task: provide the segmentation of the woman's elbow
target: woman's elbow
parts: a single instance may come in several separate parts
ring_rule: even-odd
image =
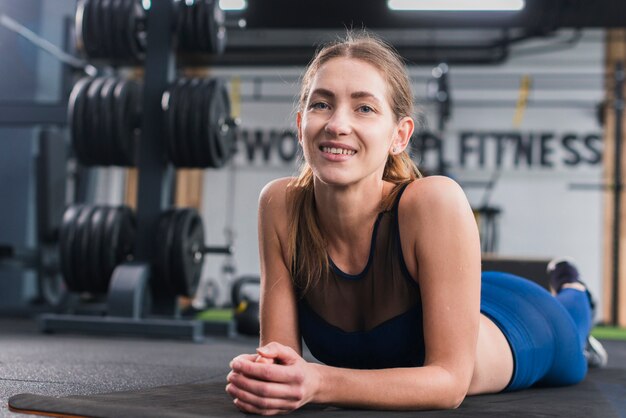
[[[448,372],[447,387],[445,391],[445,395],[440,398],[440,402],[439,409],[457,409],[462,403],[467,395],[469,388],[469,384],[466,384],[466,379],[461,379]]]

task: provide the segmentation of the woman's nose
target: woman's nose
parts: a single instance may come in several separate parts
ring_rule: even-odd
[[[336,109],[332,114],[328,120],[325,127],[325,131],[329,134],[333,136],[348,135],[351,131],[351,121],[346,111],[340,109]]]

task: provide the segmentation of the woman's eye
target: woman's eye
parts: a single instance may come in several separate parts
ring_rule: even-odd
[[[328,105],[326,103],[322,102],[315,102],[317,103],[312,103],[310,106],[311,109],[319,109],[317,110],[327,109],[328,107]]]
[[[375,110],[371,107],[367,105],[364,105],[360,107],[359,110],[364,113],[369,113],[374,111]]]

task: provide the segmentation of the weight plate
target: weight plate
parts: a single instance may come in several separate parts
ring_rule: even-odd
[[[192,167],[205,168],[202,164],[200,144],[202,140],[201,121],[203,116],[201,107],[202,97],[202,86],[204,82],[204,79],[195,79],[195,84],[190,89],[189,99],[190,105],[189,139],[188,145],[191,159],[190,162]]]
[[[140,33],[139,20],[145,20],[145,12],[141,4],[135,0],[131,0],[128,4],[127,12],[126,31],[126,40],[128,44],[131,56],[134,62],[138,63],[143,61],[145,57],[145,48],[143,49],[138,38],[145,37],[145,33]]]
[[[193,51],[192,43],[193,41],[193,30],[191,15],[192,10],[185,0],[181,4],[181,23],[180,30],[181,50],[187,52]]]
[[[102,34],[102,30],[99,24],[99,5],[102,0],[90,0],[89,14],[90,16],[89,21],[89,25],[88,29],[90,34],[91,42],[93,46],[93,54],[92,58],[103,58]]]
[[[202,271],[204,257],[201,251],[204,246],[204,230],[202,220],[195,210],[191,212],[193,215],[190,222],[185,230],[185,238],[183,241],[183,245],[181,257],[185,260],[183,277],[187,278],[186,287],[186,292],[187,296],[193,296],[196,291]]]
[[[174,36],[176,49],[179,51],[184,51],[184,36],[183,36],[185,13],[186,6],[184,1],[174,1],[175,21],[175,32]]]
[[[207,0],[207,3],[210,15],[208,19],[209,33],[211,42],[211,48],[210,52],[214,54],[222,54],[225,48],[226,42],[225,15],[223,10],[219,6],[219,0]]]
[[[180,214],[181,209],[174,209],[171,214],[167,223],[167,230],[166,245],[164,246],[167,251],[168,281],[170,285],[171,289],[174,294],[178,295],[180,294],[178,282],[179,282],[180,269],[176,262],[176,255],[177,253],[175,249],[176,241],[176,230],[178,218]]]
[[[97,45],[95,44],[93,32],[93,23],[92,25],[93,16],[92,12],[93,0],[83,0],[84,8],[83,6],[82,27],[82,34],[84,45],[84,49],[85,53],[88,58],[94,58],[97,54]]]
[[[132,261],[134,252],[136,229],[136,222],[134,214],[130,208],[126,206],[121,206],[119,209],[121,214],[120,231],[118,238],[116,257],[116,265],[129,261]]]
[[[89,233],[90,219],[95,207],[90,205],[85,205],[81,210],[75,222],[75,238],[73,248],[73,265],[78,291],[83,292],[88,290],[90,282],[88,261],[89,247]]]
[[[87,265],[87,276],[89,279],[87,291],[94,293],[102,293],[100,289],[100,285],[103,273],[102,266],[101,248],[103,243],[103,235],[107,208],[104,206],[96,206],[91,217],[88,229],[88,252],[82,262]]]
[[[126,0],[113,0],[112,7],[112,12],[113,44],[117,55],[122,63],[123,62],[129,61],[130,55],[129,47],[127,45],[125,34],[125,29],[127,18],[125,8]]]
[[[108,77],[97,77],[91,84],[87,92],[85,112],[85,123],[87,135],[84,142],[86,157],[85,164],[96,165],[101,163],[100,145],[101,141],[101,133],[100,96],[100,92],[104,84],[108,79]]]
[[[197,43],[198,51],[205,52],[210,52],[210,42],[208,34],[208,24],[207,20],[209,13],[206,11],[208,10],[207,5],[204,0],[196,1],[196,12],[194,18],[194,26],[196,30],[195,35]]]
[[[203,256],[197,257],[193,250],[199,251],[204,245],[204,234],[201,219],[195,210],[188,208],[178,210],[175,219],[174,240],[172,249],[174,253],[172,257],[176,275],[174,277],[179,295],[186,296],[193,296],[202,265]]]
[[[86,50],[84,37],[85,11],[85,0],[78,0],[77,3],[74,23],[76,40],[76,46],[78,50],[83,52],[86,56]]]
[[[135,160],[137,139],[136,130],[138,129],[139,107],[141,100],[141,87],[135,82],[130,79],[127,83],[128,93],[124,101],[121,105],[125,109],[122,124],[124,128],[122,136],[118,138],[120,149],[120,165],[131,166],[135,165]]]
[[[114,135],[112,143],[114,151],[114,154],[113,158],[117,165],[122,165],[124,160],[124,155],[125,143],[128,139],[128,134],[126,130],[127,115],[128,109],[128,99],[130,87],[128,80],[121,79],[116,85],[114,91],[115,112],[114,113]]]
[[[121,219],[122,215],[118,207],[110,207],[105,221],[102,251],[101,255],[103,272],[105,279],[108,282],[117,264],[116,258],[117,254],[117,243],[119,239]]]
[[[215,161],[217,154],[217,148],[213,137],[210,106],[215,89],[215,79],[208,79],[205,84],[204,88],[202,104],[202,141],[201,141],[203,156],[206,167],[215,168],[219,164]]]
[[[114,140],[114,111],[115,113],[114,90],[120,79],[114,78],[110,78],[102,87],[100,94],[101,128],[101,141],[100,148],[102,165],[114,165],[113,155],[114,151],[112,144]]]
[[[228,95],[224,83],[219,79],[214,79],[213,89],[209,101],[209,132],[211,136],[210,144],[213,144],[211,149],[213,156],[213,160],[215,164],[214,168],[219,168],[223,166],[229,158],[228,151],[228,145],[224,143],[227,140],[223,134],[224,127],[228,118],[230,118],[230,105],[228,99]]]
[[[185,21],[188,37],[188,49],[194,52],[198,51],[197,38],[197,31],[195,15],[197,14],[197,7],[198,1],[194,1],[188,8],[186,16],[186,23]]]
[[[163,126],[165,131],[164,140],[162,147],[166,160],[173,161],[171,145],[173,141],[172,139],[174,135],[174,127],[172,118],[172,114],[174,113],[172,105],[173,105],[174,83],[171,83],[163,93],[161,99],[161,109],[163,113]]]
[[[177,167],[183,166],[183,157],[180,152],[179,146],[180,134],[179,120],[178,115],[180,111],[180,98],[182,89],[186,83],[186,79],[180,78],[175,83],[171,90],[170,97],[170,108],[169,121],[172,134],[169,138],[168,144],[168,148],[170,152],[170,158],[173,164]]]
[[[185,79],[179,90],[179,94],[177,116],[177,130],[178,134],[176,143],[177,145],[177,150],[183,167],[190,167],[192,158],[189,149],[189,137],[190,95],[191,91],[190,89],[193,85],[195,79]]]
[[[216,83],[217,94],[214,111],[215,111],[215,117],[219,116],[218,123],[215,127],[215,134],[217,138],[216,142],[220,158],[221,166],[228,162],[232,154],[234,137],[234,127],[231,122],[231,114],[230,99],[226,85],[223,81],[218,79]]]
[[[112,54],[112,50],[111,41],[112,35],[110,25],[110,15],[111,9],[110,0],[99,0],[98,6],[99,10],[98,17],[98,25],[100,32],[101,41],[103,56],[109,59],[113,58]]]
[[[159,218],[157,225],[156,248],[156,256],[154,264],[155,274],[154,290],[159,294],[172,294],[174,290],[172,285],[170,272],[172,267],[170,266],[171,260],[170,253],[172,245],[173,234],[169,233],[171,224],[175,211],[171,209],[162,213]]]
[[[65,209],[59,233],[59,247],[61,271],[68,289],[74,292],[78,291],[78,285],[74,270],[74,253],[73,248],[76,235],[75,223],[83,205],[70,205]]]
[[[74,86],[71,91],[68,106],[68,125],[71,131],[71,141],[75,154],[80,161],[84,156],[84,152],[82,148],[82,135],[84,135],[84,129],[83,110],[86,92],[93,78],[86,77],[80,79]]]

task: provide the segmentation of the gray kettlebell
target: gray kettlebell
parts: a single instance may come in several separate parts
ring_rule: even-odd
[[[260,285],[260,278],[256,276],[242,276],[235,281],[231,290],[231,298],[234,311],[234,318],[237,332],[246,335],[259,336],[260,331],[259,314],[259,302],[252,300],[247,296],[242,294],[242,289],[245,284],[253,284]]]

